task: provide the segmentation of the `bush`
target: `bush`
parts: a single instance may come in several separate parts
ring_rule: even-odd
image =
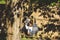
[[[50,4],[52,5],[50,6],[55,6],[57,4],[54,2]]]

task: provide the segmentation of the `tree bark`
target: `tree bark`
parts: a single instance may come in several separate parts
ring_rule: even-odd
[[[20,40],[19,35],[19,21],[20,23],[19,17],[18,19],[16,14],[14,17],[15,21],[13,25],[13,33],[12,40]]]
[[[8,37],[7,35],[7,40],[12,40],[12,32],[11,21],[9,21],[8,19],[6,20],[7,26],[8,30],[7,28],[7,33]]]
[[[20,18],[17,17],[17,13],[16,15],[15,12],[12,10],[15,9],[14,7],[18,1],[19,0],[8,0],[10,1],[7,0],[7,2],[6,6],[7,5],[8,5],[13,8],[11,11],[12,13],[13,11],[14,17],[13,16],[14,20],[12,27],[10,24],[12,24],[8,22],[10,20],[7,20],[7,28],[8,28],[7,33],[7,40],[20,40],[20,34],[19,30],[20,22]],[[11,2],[11,4],[8,3],[9,2]]]

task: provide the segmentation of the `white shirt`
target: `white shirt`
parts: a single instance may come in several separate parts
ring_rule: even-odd
[[[28,28],[28,33],[30,29],[32,32],[33,27],[30,27],[26,25],[25,26],[27,30]]]

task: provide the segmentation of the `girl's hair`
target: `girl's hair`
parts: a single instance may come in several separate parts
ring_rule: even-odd
[[[28,23],[31,24],[33,25],[33,20],[32,20]]]
[[[31,23],[33,26],[33,22],[31,20],[27,25],[29,26]]]

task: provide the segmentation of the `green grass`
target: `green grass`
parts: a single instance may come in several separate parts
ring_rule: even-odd
[[[21,40],[38,40],[35,38],[31,38],[33,39],[29,38],[21,38]]]
[[[24,38],[26,37],[20,39],[23,40],[32,40],[34,39],[28,38]]]
[[[26,38],[22,38],[22,40],[28,40]]]
[[[31,40],[33,39],[27,38],[21,38],[21,40]]]

